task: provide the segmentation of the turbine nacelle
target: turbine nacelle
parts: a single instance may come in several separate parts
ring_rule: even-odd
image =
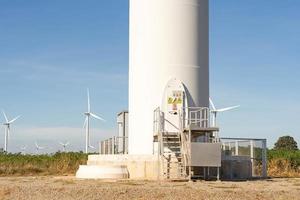
[[[27,146],[23,146],[19,148],[22,150],[26,150],[27,148]]]
[[[64,153],[66,151],[66,147],[70,144],[68,141],[66,143],[60,142],[58,143],[62,146]]]
[[[45,149],[45,147],[39,146],[37,142],[35,142],[35,146],[37,151]]]
[[[65,143],[59,142],[59,144],[65,147],[69,145],[71,143],[67,142]]]
[[[88,112],[85,112],[84,115],[88,116],[92,115]]]

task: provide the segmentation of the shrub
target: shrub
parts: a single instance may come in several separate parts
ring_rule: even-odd
[[[268,172],[269,176],[276,177],[300,177],[300,151],[276,150],[269,150],[268,153]]]
[[[295,141],[293,137],[289,136],[282,136],[284,137],[280,137],[278,140],[275,144],[275,145],[274,149],[279,150],[298,150],[297,142]]]
[[[32,155],[10,154],[0,154],[0,176],[11,175],[67,175],[72,174],[73,176],[79,167],[79,165],[86,164],[87,160],[87,154],[71,152],[67,153],[58,152],[52,155]]]

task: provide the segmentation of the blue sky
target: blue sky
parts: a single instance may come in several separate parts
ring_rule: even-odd
[[[116,133],[116,114],[128,106],[128,0],[51,0],[46,1],[32,0],[0,0],[0,106],[12,117],[21,113],[22,118],[16,122],[11,135],[10,145],[12,151],[18,151],[21,145],[26,144],[32,150],[35,139],[42,145],[49,147],[48,151],[54,151],[58,149],[57,140],[70,140],[72,150],[79,150],[84,148],[84,133],[82,127],[84,119],[83,113],[86,108],[86,87],[90,88],[93,111],[107,119],[106,123],[92,121],[93,130],[92,135],[94,146],[100,140]],[[300,41],[300,2],[296,0],[272,0],[272,2],[257,0],[245,0],[241,1],[231,0],[213,0],[210,5],[210,61],[211,95],[218,107],[239,104],[243,106],[235,111],[223,113],[218,118],[222,136],[268,138],[270,147],[279,136],[289,134],[293,136],[300,142],[300,125],[298,116],[300,112],[300,68],[299,63]],[[4,130],[0,129],[0,147],[3,143]]]

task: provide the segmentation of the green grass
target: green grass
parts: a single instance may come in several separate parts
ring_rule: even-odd
[[[71,153],[64,153],[58,152],[52,155],[32,155],[10,154],[0,154],[0,176],[14,175],[18,176],[35,175],[67,175],[72,174],[74,175],[78,168],[82,164],[86,164],[87,158],[87,154],[69,152]]]
[[[36,176],[43,175],[74,175],[78,169],[79,165],[86,164],[88,155],[83,153],[78,153],[72,152],[66,153],[59,152],[49,155],[32,155],[10,154],[0,154],[0,176],[28,176],[32,175]],[[270,176],[277,177],[300,177],[300,151],[288,151],[272,150],[268,150],[268,171]]]

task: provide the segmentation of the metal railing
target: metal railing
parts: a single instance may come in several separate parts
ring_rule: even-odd
[[[266,139],[246,138],[220,138],[222,145],[222,161],[231,160],[229,161],[245,162],[249,161],[250,165],[249,167],[251,178],[267,178],[267,143]],[[230,173],[238,173],[234,171]],[[232,178],[233,174],[229,174]]]
[[[179,122],[179,127],[180,131],[183,131],[186,127],[187,129],[190,125],[194,125],[199,127],[206,128],[210,127],[210,109],[206,107],[183,107],[179,112],[178,118]],[[156,134],[160,132],[164,132],[165,128],[164,129],[165,121],[164,116],[164,112],[161,111],[159,107],[154,110],[154,114],[153,119],[154,119],[153,124],[153,128],[154,134]]]
[[[99,151],[100,154],[108,155],[115,154],[128,154],[128,138],[126,137],[120,137],[116,136],[111,138],[110,138],[106,140],[100,142],[100,146]]]
[[[209,108],[205,107],[185,107],[179,112],[178,119],[178,124],[179,128],[178,130],[178,134],[180,142],[180,148],[182,163],[183,170],[181,176],[187,178],[187,170],[189,167],[189,176],[191,176],[191,134],[184,132],[185,129],[192,125],[199,127],[206,128],[210,127],[210,112]],[[160,166],[158,167],[159,173],[164,171],[163,167],[164,165],[164,155],[163,135],[168,133],[165,129],[165,123],[166,119],[164,117],[164,112],[161,111],[159,107],[154,110],[153,123],[153,129],[154,135],[157,139],[158,145],[158,159],[161,160]]]
[[[210,126],[210,109],[207,107],[184,107],[180,112],[180,119],[179,119],[182,123],[182,127],[183,129],[187,128],[191,125],[194,125],[200,127],[206,128]]]
[[[159,107],[154,110],[154,114],[153,119],[154,119],[153,124],[153,131],[154,135],[158,135],[159,133],[163,132],[164,126],[164,114],[160,109]]]

